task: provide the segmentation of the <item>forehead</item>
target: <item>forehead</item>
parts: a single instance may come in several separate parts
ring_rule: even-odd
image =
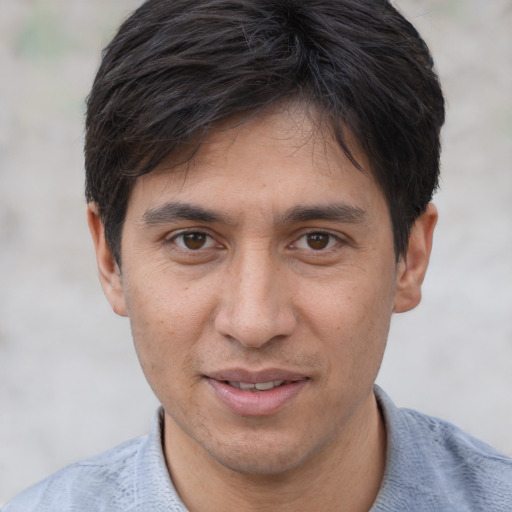
[[[275,106],[249,118],[233,117],[218,124],[208,133],[192,158],[184,163],[176,164],[184,159],[182,154],[173,155],[150,173],[137,179],[130,200],[129,207],[136,203],[155,204],[176,199],[204,203],[221,203],[224,210],[239,207],[238,199],[245,201],[247,208],[258,209],[274,209],[278,216],[280,208],[290,208],[296,205],[341,200],[348,202],[365,204],[382,197],[371,172],[368,160],[358,147],[354,137],[347,131],[346,144],[360,167],[356,167],[334,139],[331,130],[321,124],[309,110],[296,105]],[[245,214],[245,211],[237,211],[236,215]]]

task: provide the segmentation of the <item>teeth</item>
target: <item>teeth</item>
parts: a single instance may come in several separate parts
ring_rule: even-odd
[[[230,381],[229,383],[231,386],[244,391],[267,391],[279,386],[285,382],[282,380],[277,380],[275,381],[256,383],[257,384],[251,383],[238,382]]]
[[[269,390],[274,388],[274,382],[270,381],[272,382],[262,383],[257,383],[255,384],[255,388],[261,391],[264,391]]]

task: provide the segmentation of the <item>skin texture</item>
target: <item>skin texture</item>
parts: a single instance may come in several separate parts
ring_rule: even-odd
[[[89,206],[89,222],[96,248],[102,288],[116,313],[130,317],[135,346],[145,375],[165,410],[165,450],[168,467],[180,496],[190,510],[368,510],[377,495],[385,467],[385,432],[372,389],[384,353],[391,315],[415,307],[420,299],[420,288],[427,267],[437,212],[432,205],[413,227],[408,254],[396,260],[388,208],[363,155],[355,153],[366,172],[358,171],[327,134],[314,129],[306,113],[298,107],[269,110],[240,125],[230,119],[211,132],[192,161],[171,169],[171,160],[137,181],[131,195],[122,236],[122,273],[112,259],[94,204]],[[280,374],[293,375],[292,392],[280,400],[255,401],[253,392],[242,409],[236,404],[241,392],[232,392],[222,379],[265,382]],[[229,399],[225,402],[220,395],[226,388]]]

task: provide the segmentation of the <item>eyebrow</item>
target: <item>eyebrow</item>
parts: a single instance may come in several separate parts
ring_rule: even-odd
[[[175,222],[181,220],[185,220],[208,223],[221,223],[231,225],[236,223],[231,217],[202,207],[185,203],[173,202],[169,202],[160,206],[146,210],[142,216],[142,221],[145,226],[153,226]]]
[[[356,206],[345,203],[330,203],[332,204],[313,206],[296,206],[287,211],[281,216],[277,217],[274,222],[278,225],[292,223],[322,220],[352,224],[359,224],[365,222],[367,218],[366,211]]]
[[[364,209],[345,203],[333,203],[325,205],[305,206],[296,206],[288,210],[281,215],[275,217],[273,222],[277,225],[282,225],[303,222],[321,220],[353,224],[363,223],[368,218]],[[219,223],[227,225],[236,225],[236,221],[231,216],[199,206],[186,203],[169,202],[160,206],[146,210],[141,218],[144,225],[149,227],[184,220],[206,223]]]

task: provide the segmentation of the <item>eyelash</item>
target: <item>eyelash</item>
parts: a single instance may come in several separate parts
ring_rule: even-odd
[[[333,250],[338,244],[343,244],[343,240],[338,236],[326,231],[309,231],[302,234],[291,243],[288,247],[294,250],[302,251],[314,254],[319,256]],[[166,243],[172,243],[181,251],[191,254],[199,254],[217,248],[222,248],[222,245],[216,243],[215,238],[204,231],[195,230],[189,231],[182,231],[173,235],[172,237],[166,239]],[[316,249],[312,247],[298,247],[300,241],[315,236],[328,237],[326,246]],[[205,244],[211,245],[209,247],[200,246],[195,249],[186,246],[184,240],[187,235],[190,236],[196,235],[205,238]],[[308,241],[304,242],[309,245]]]
[[[311,252],[318,255],[324,254],[333,250],[337,247],[336,246],[343,243],[342,239],[330,232],[324,231],[310,231],[303,234],[294,241],[291,245],[292,248],[303,251]],[[315,236],[328,237],[327,246],[321,248],[315,249],[311,246],[303,248],[297,246],[301,240],[305,240],[309,237],[313,237]],[[307,241],[305,243],[309,245]]]
[[[174,235],[166,240],[167,243],[171,243],[177,246],[179,250],[190,253],[199,253],[205,250],[210,250],[215,247],[209,247],[205,248],[202,246],[196,249],[192,249],[185,246],[184,240],[187,235],[190,236],[197,235],[205,237],[205,243],[213,243],[214,246],[219,246],[221,245],[216,243],[214,238],[206,232],[197,230],[193,230],[189,231],[182,231]],[[177,240],[181,240],[181,245]]]

